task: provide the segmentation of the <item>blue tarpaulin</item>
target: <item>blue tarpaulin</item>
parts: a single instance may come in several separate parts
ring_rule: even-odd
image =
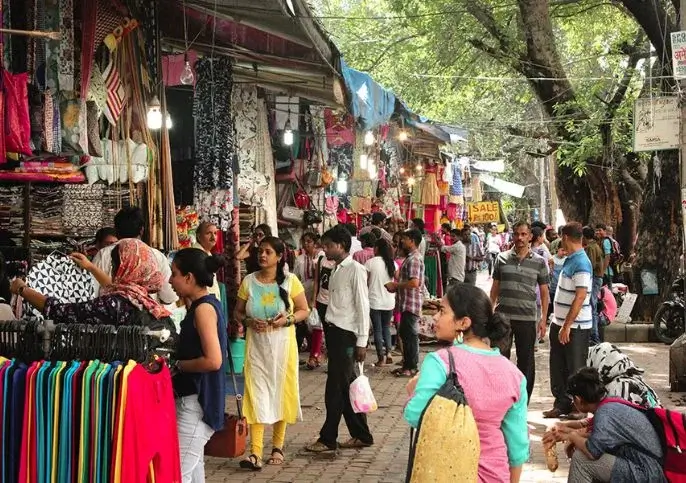
[[[395,95],[374,81],[370,75],[351,68],[341,59],[341,70],[350,101],[350,110],[362,131],[370,130],[387,123],[395,111]]]

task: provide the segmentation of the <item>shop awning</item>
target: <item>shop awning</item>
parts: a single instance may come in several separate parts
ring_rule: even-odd
[[[351,113],[362,130],[366,131],[387,123],[395,111],[395,105],[396,97],[390,90],[386,89],[376,82],[370,75],[349,67],[342,58],[340,62],[341,70],[345,84]]]
[[[480,174],[479,177],[480,181],[489,186],[507,195],[519,198],[523,197],[525,186],[503,180],[488,174]]]

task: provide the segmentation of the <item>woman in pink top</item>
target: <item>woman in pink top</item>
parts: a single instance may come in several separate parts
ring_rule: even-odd
[[[508,334],[509,326],[500,314],[494,314],[491,303],[484,291],[470,284],[458,283],[450,287],[447,294],[442,300],[440,310],[434,317],[436,335],[439,340],[453,342],[452,346],[427,355],[423,362],[420,372],[408,385],[408,393],[412,396],[404,410],[404,417],[412,427],[417,427],[423,412],[431,398],[446,381],[448,365],[448,350],[452,352],[459,382],[463,387],[467,402],[472,411],[478,427],[481,448],[478,473],[479,482],[519,482],[522,467],[529,457],[529,445],[527,421],[527,394],[526,379],[516,366],[489,345],[487,338],[493,343]],[[460,441],[455,441],[455,455],[459,457]],[[436,465],[446,464],[444,461],[436,461]]]

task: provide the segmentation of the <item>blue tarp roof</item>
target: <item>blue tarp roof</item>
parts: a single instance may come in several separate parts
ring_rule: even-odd
[[[387,123],[395,111],[395,105],[396,97],[391,91],[384,88],[374,80],[370,75],[352,68],[347,65],[344,60],[340,58],[341,70],[350,103],[350,109],[361,130],[370,130]]]

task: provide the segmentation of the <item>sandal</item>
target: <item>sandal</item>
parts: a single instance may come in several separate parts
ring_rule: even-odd
[[[388,364],[393,364],[393,358],[390,356],[386,356],[385,364],[390,365]]]
[[[284,461],[285,460],[283,451],[281,449],[274,447],[271,452],[271,457],[267,460],[267,464],[272,465],[283,465]]]
[[[310,357],[306,364],[306,368],[309,370],[313,370],[319,367],[320,366],[320,362],[318,359],[314,357]]]
[[[347,441],[343,443],[340,444],[340,448],[345,449],[355,449],[368,447],[372,446],[372,443],[366,443],[361,440],[357,438],[352,438]]]
[[[320,441],[316,441],[316,442],[306,446],[305,447],[304,449],[309,452],[317,453],[321,453],[329,451],[334,451],[337,449],[335,448],[331,448]]]
[[[246,459],[240,461],[239,466],[243,469],[248,469],[254,471],[258,471],[262,470],[263,465],[262,463],[262,459],[258,456],[254,454],[250,454]]]
[[[402,370],[402,369],[395,372],[392,374],[397,377],[411,378],[415,376],[418,372],[417,370]]]

